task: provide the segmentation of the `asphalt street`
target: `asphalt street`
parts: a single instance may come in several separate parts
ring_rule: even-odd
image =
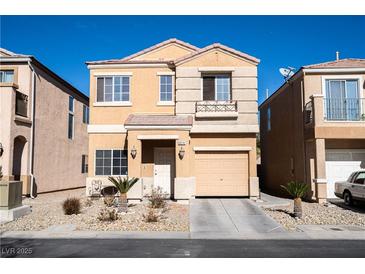
[[[1,238],[1,256],[9,258],[14,257],[31,257],[44,258],[67,257],[93,257],[116,258],[161,258],[174,257],[172,258],[190,257],[211,258],[209,257],[228,258],[263,258],[261,257],[282,258],[290,257],[299,258],[323,258],[354,257],[361,258],[365,257],[365,241],[357,240],[215,240],[181,239],[29,239]]]

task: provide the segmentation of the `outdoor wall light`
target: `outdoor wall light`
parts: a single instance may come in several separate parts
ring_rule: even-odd
[[[4,150],[1,142],[0,144],[0,158],[3,154]]]
[[[137,151],[134,145],[131,150],[131,156],[134,160],[136,156],[137,155]]]
[[[180,146],[180,149],[178,154],[181,161],[183,159],[185,154],[185,150],[184,150],[183,146]]]

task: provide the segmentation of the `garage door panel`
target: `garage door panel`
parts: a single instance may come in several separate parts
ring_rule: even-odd
[[[327,198],[335,198],[334,189],[334,185],[336,181],[342,181],[347,180],[351,173],[358,170],[362,169],[365,162],[365,151],[360,149],[358,150],[337,149],[335,150],[326,150],[326,166],[327,188]]]
[[[196,153],[195,167],[196,173],[196,196],[248,196],[248,154],[241,152],[202,152],[200,153]]]

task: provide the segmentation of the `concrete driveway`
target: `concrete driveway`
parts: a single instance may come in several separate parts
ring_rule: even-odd
[[[247,199],[220,199],[194,199],[190,201],[190,233],[213,235],[216,234],[246,234],[259,233],[282,232],[286,231],[276,222],[265,214],[260,208],[256,206],[254,202]]]

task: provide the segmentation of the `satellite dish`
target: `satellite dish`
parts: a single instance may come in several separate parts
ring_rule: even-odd
[[[293,77],[294,73],[295,68],[289,67],[285,68],[280,68],[279,71],[284,78],[286,82],[292,75]]]

